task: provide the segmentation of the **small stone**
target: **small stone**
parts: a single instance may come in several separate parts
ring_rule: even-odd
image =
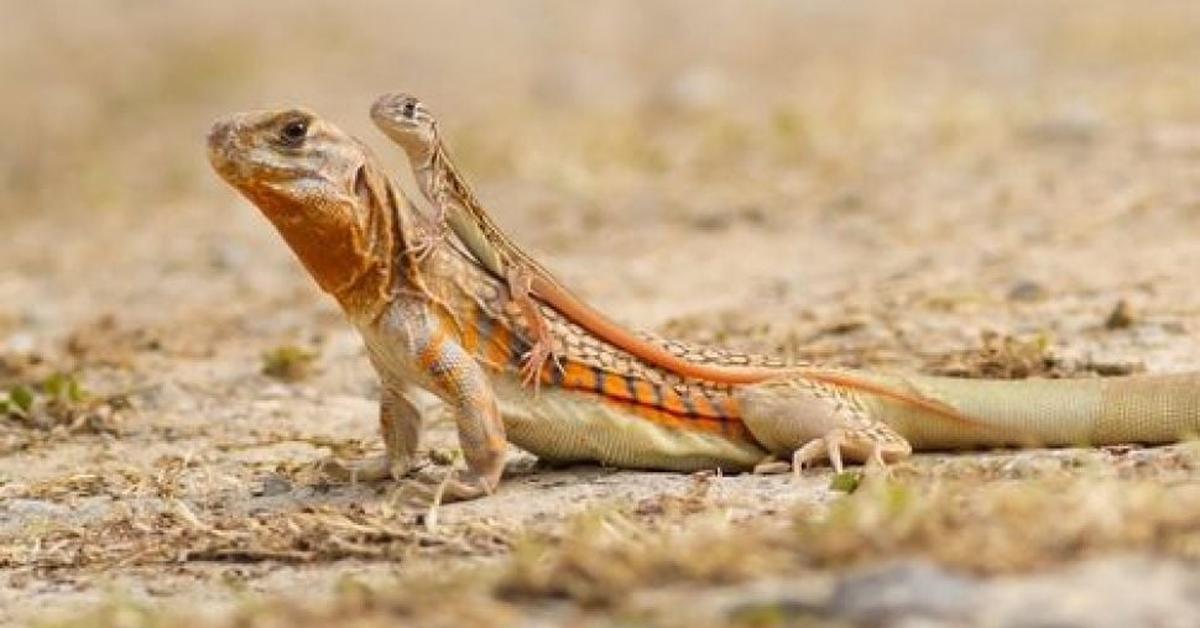
[[[868,625],[886,625],[893,621],[916,616],[944,619],[969,617],[979,593],[979,585],[976,581],[950,573],[929,563],[919,561],[900,563],[852,574],[837,585],[830,603],[830,614]]]
[[[1088,144],[1095,140],[1103,125],[1103,120],[1097,110],[1081,104],[1077,104],[1057,111],[1024,129],[1024,138],[1032,143],[1043,144],[1078,145]]]
[[[1125,329],[1131,327],[1135,321],[1135,316],[1131,307],[1125,299],[1121,299],[1117,303],[1107,318],[1105,324],[1105,328],[1109,330]]]
[[[287,477],[277,474],[271,474],[263,479],[261,487],[256,493],[257,496],[266,497],[270,497],[287,494],[291,492],[293,488],[292,482]]]
[[[8,337],[1,345],[4,351],[11,353],[31,353],[36,347],[36,339],[33,334],[24,332],[18,332]]]
[[[1174,335],[1188,335],[1188,328],[1182,323],[1177,321],[1170,321],[1162,324],[1162,328],[1164,332]]]
[[[1008,300],[1013,301],[1027,302],[1037,300],[1045,296],[1045,289],[1039,284],[1030,280],[1021,280],[1014,284],[1010,289],[1007,296]]]

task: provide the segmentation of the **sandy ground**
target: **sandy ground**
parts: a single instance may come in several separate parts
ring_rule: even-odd
[[[422,95],[440,114],[453,147],[502,226],[581,294],[621,321],[684,339],[846,366],[999,377],[1093,376],[1200,369],[1200,245],[1200,12],[1188,3],[1052,3],[1015,9],[1002,2],[922,2],[912,12],[864,3],[769,3],[699,12],[680,2],[565,9],[549,3],[402,5],[185,4],[5,5],[1,61],[10,80],[0,215],[0,390],[31,390],[33,408],[0,418],[0,622],[60,621],[150,626],[173,618],[264,625],[405,619],[417,623],[833,623],[1187,625],[1200,609],[1194,586],[1200,554],[1200,457],[1192,446],[922,454],[850,496],[831,488],[831,475],[710,477],[583,467],[547,469],[514,450],[514,473],[495,497],[430,511],[411,486],[337,484],[319,473],[322,459],[375,454],[375,382],[357,338],[256,211],[207,173],[201,143],[208,120],[227,111],[284,103],[306,103],[363,136],[400,174],[406,165],[369,126],[364,110],[376,93],[401,87]],[[444,418],[431,425],[427,446],[438,457],[453,456],[453,426]]]

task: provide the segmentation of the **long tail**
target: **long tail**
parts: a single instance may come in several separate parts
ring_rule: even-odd
[[[881,416],[917,449],[933,449],[999,445],[1098,445],[1128,443],[1167,443],[1200,435],[1200,373],[1069,380],[1024,380],[1004,381],[915,376],[866,376],[872,382],[900,393],[892,398],[883,398],[868,392]],[[910,396],[951,409],[957,416],[953,421],[920,405],[905,401],[902,396]]]

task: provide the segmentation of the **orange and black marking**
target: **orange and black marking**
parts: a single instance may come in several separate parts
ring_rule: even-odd
[[[554,364],[547,364],[540,376],[542,384],[577,392],[596,395],[601,402],[619,405],[622,410],[656,423],[678,429],[707,432],[735,438],[750,437],[742,421],[737,403],[727,391],[653,382],[634,375],[616,373],[601,366],[567,358],[561,361],[561,368]],[[468,321],[458,339],[467,351],[490,369],[519,371],[531,344],[510,326],[499,320],[485,308],[473,303],[463,320]]]
[[[633,376],[616,374],[596,366],[567,360],[562,363],[562,369],[548,368],[542,374],[543,383],[569,390],[594,394],[605,402],[621,405],[622,409],[657,423],[681,429],[695,430],[735,437],[750,437],[742,421],[736,402],[728,392],[652,382]]]
[[[487,367],[497,371],[520,365],[531,345],[522,337],[500,321],[484,308],[475,303],[471,303],[459,339],[464,349]]]

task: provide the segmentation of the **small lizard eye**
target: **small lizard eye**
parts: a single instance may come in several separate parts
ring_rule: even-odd
[[[407,118],[411,119],[414,117],[416,109],[416,101],[411,99],[406,101],[403,107],[403,115]]]
[[[308,122],[304,120],[293,120],[284,125],[280,131],[280,139],[285,145],[292,146],[299,146],[307,136],[308,130]]]

